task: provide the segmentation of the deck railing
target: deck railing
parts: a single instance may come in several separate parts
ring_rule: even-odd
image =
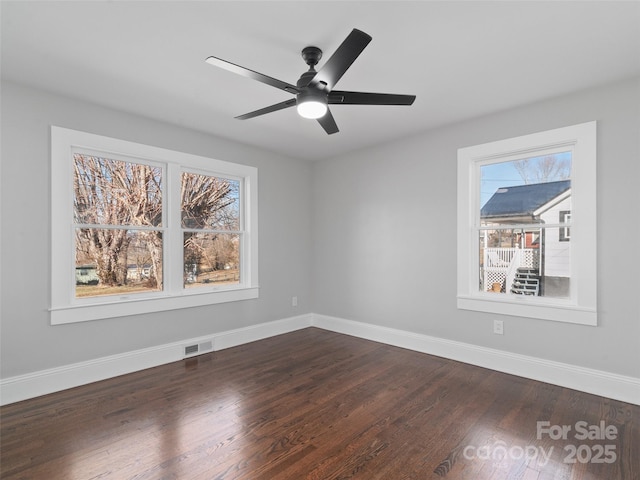
[[[483,256],[483,291],[491,290],[494,283],[502,284],[504,292],[509,293],[510,287],[513,282],[517,268],[521,267],[538,268],[538,249],[505,248],[485,248]]]

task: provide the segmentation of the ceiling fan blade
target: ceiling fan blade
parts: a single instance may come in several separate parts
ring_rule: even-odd
[[[416,97],[415,95],[387,94],[361,92],[339,91],[334,90],[328,95],[328,104],[363,105],[412,105]]]
[[[301,91],[296,86],[291,84],[268,76],[240,66],[213,56],[209,56],[206,60],[207,63],[254,80],[261,82],[279,89],[295,94],[299,93]]]
[[[318,86],[322,84],[326,85],[326,88],[330,91],[372,39],[369,35],[357,29],[353,29],[352,31],[312,79],[309,83],[309,86]]]
[[[235,117],[237,119],[244,120],[256,117],[262,115],[280,110],[296,105],[296,99],[292,98],[283,102],[266,107],[246,114]]]
[[[330,110],[327,110],[326,114],[322,117],[318,118],[317,120],[326,132],[328,134],[333,134],[338,132],[339,130],[336,123],[334,118],[332,115]]]

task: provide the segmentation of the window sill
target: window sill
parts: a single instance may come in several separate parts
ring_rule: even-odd
[[[597,310],[579,307],[574,305],[548,302],[542,303],[538,297],[534,299],[518,295],[508,296],[504,295],[504,298],[496,298],[496,293],[479,296],[466,296],[458,295],[457,304],[458,309],[468,310],[505,315],[524,317],[592,326],[597,326]]]
[[[116,301],[97,304],[76,305],[61,307],[53,307],[49,310],[51,314],[50,321],[51,325],[57,325],[134,315],[194,307],[259,298],[259,287],[247,287],[211,292],[190,292],[177,296],[166,296],[151,298],[144,298],[125,300],[120,299]]]

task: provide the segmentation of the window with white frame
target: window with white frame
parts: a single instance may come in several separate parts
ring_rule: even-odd
[[[258,294],[257,267],[257,169],[251,167],[52,126],[52,184],[51,195],[52,241],[52,291],[51,324],[76,322],[256,298]]]
[[[592,325],[597,325],[596,286],[596,227],[595,210],[596,122],[582,124],[460,149],[458,153],[458,279],[457,306],[462,309]]]

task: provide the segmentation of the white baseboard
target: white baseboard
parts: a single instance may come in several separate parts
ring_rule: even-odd
[[[214,351],[221,350],[312,326],[471,364],[519,376],[549,383],[635,404],[640,404],[640,379],[502,351],[376,325],[316,314],[308,314],[172,343],[45,370],[0,380],[0,406],[164,364],[184,359],[184,346],[212,340]]]
[[[214,350],[221,350],[282,334],[284,334],[312,326],[313,314],[307,314],[270,322],[224,332],[215,334]]]
[[[371,324],[322,315],[314,314],[312,325],[323,329],[425,353],[515,375],[626,402],[640,405],[640,379],[548,360],[473,345]]]
[[[184,346],[211,340],[213,344],[213,350],[220,350],[304,328],[310,327],[312,315],[301,315],[280,320],[214,334],[120,354],[8,378],[0,380],[0,406],[67,389],[180,360],[184,358]]]

